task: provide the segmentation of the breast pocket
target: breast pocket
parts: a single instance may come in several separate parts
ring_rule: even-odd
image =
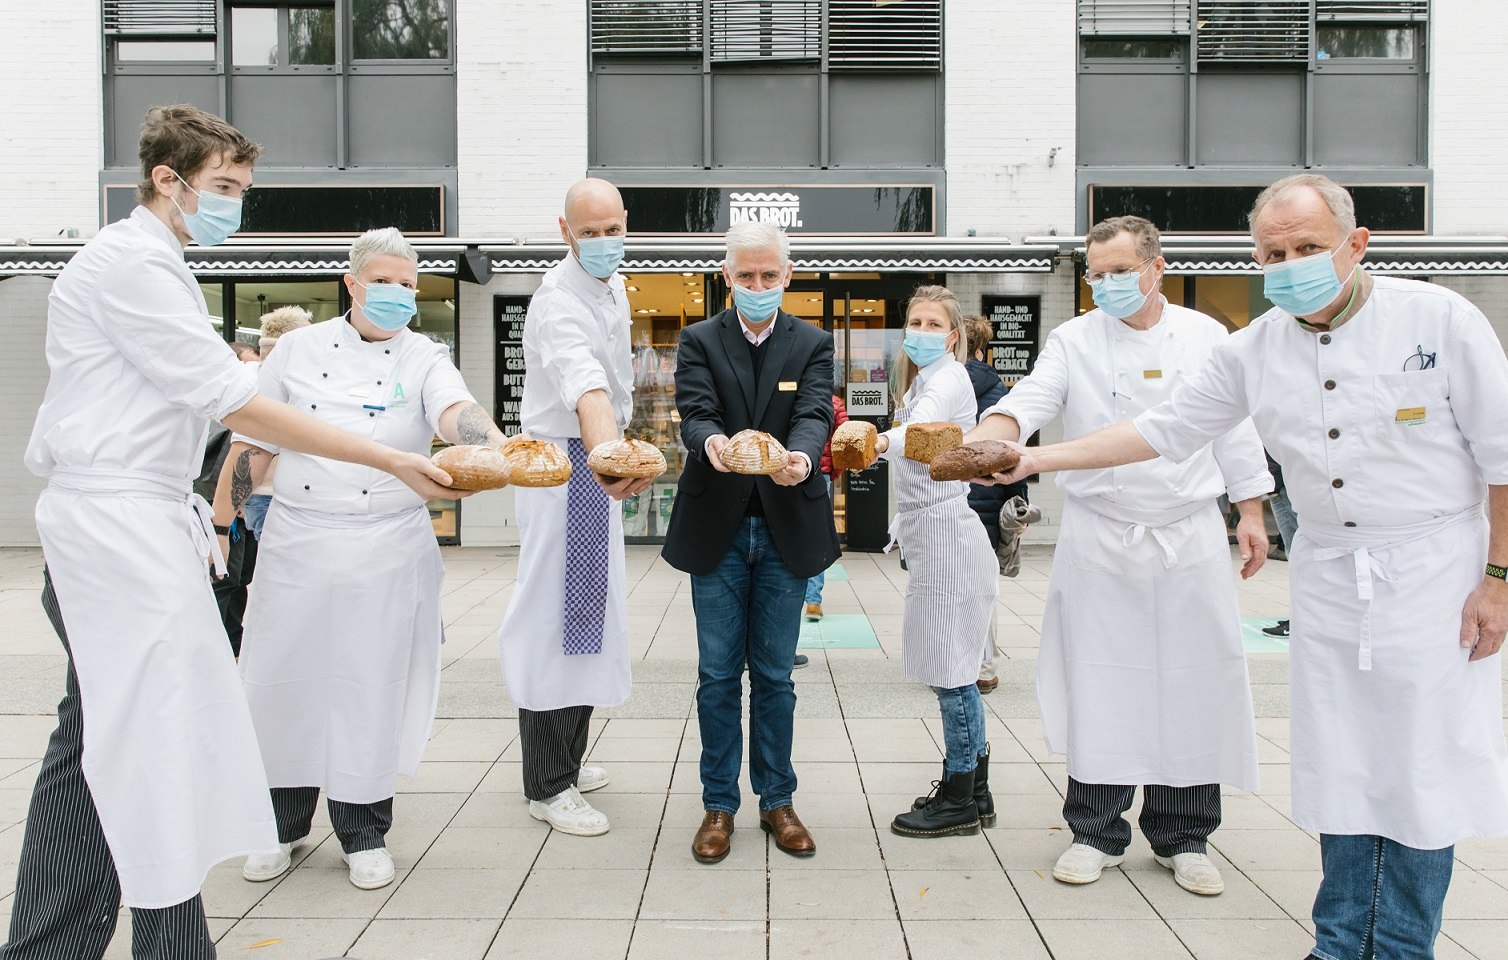
[[[1396,443],[1411,443],[1429,439],[1437,435],[1444,426],[1453,421],[1444,370],[1425,370],[1374,375],[1375,413],[1379,438]]]

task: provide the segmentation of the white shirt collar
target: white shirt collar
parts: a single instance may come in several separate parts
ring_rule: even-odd
[[[751,328],[741,313],[737,314],[741,331],[745,339],[751,344],[757,347],[763,344],[771,336],[778,320],[778,310],[762,331],[756,334]]]
[[[149,234],[171,249],[180,259],[184,258],[185,248],[173,231],[145,205],[137,205],[132,212],[129,218]]]
[[[611,300],[617,292],[623,289],[623,281],[620,274],[616,272],[606,280],[600,280],[586,271],[573,252],[568,251],[564,259],[563,282],[581,297],[589,301],[598,301]]]

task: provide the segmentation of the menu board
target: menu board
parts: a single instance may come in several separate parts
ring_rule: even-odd
[[[514,295],[495,295],[494,300],[495,389],[494,421],[503,432],[510,436],[519,432],[525,371],[523,340],[524,324],[530,297]]]
[[[1001,377],[1008,388],[1031,372],[1037,357],[1041,318],[1041,297],[1037,295],[999,295],[987,294],[982,296],[982,308],[984,316],[992,325],[991,339],[985,360]]]

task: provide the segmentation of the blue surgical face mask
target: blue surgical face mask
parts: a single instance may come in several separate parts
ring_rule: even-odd
[[[1150,294],[1141,292],[1140,287],[1142,272],[1121,275],[1106,275],[1101,280],[1090,284],[1094,304],[1110,316],[1119,319],[1134,315],[1146,302]]]
[[[186,229],[197,244],[207,247],[220,244],[241,227],[243,200],[236,198],[194,190],[176,171],[175,176],[192,192],[198,197],[198,209],[192,214],[184,212],[175,199],[171,201],[181,214]]]
[[[920,367],[925,367],[938,360],[948,353],[947,334],[908,329],[905,333],[902,348],[911,360]]]
[[[588,238],[577,238],[572,231],[571,236],[576,241],[578,261],[588,273],[600,280],[606,280],[616,272],[624,257],[624,236],[604,236]]]
[[[398,284],[383,283],[363,284],[358,279],[357,284],[366,290],[365,302],[361,307],[362,315],[375,326],[385,331],[396,331],[406,326],[417,311],[416,291]]]
[[[785,290],[783,285],[775,285],[760,291],[754,291],[740,285],[734,284],[732,290],[734,303],[741,315],[747,320],[754,323],[761,323],[773,316],[782,304]]]
[[[1337,299],[1343,290],[1343,284],[1336,273],[1333,257],[1338,250],[1324,252],[1290,261],[1285,261],[1264,266],[1264,296],[1276,306],[1296,317],[1307,317],[1319,311]]]

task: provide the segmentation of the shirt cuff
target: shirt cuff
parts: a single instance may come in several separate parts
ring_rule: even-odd
[[[722,435],[718,433],[711,434],[704,443],[703,450],[704,456],[710,465],[712,459],[712,451],[710,445],[710,440],[714,438]]]
[[[883,432],[882,435],[887,438],[887,445],[885,451],[879,454],[879,458],[888,462],[892,460],[904,450],[905,434],[905,426],[901,425]]]
[[[1259,477],[1248,478],[1227,486],[1227,495],[1232,504],[1261,497],[1273,492],[1275,484],[1270,474],[1265,472]]]
[[[792,451],[792,455],[801,459],[806,468],[805,474],[802,478],[803,481],[810,477],[812,472],[812,463],[809,456],[805,453],[800,451]]]

